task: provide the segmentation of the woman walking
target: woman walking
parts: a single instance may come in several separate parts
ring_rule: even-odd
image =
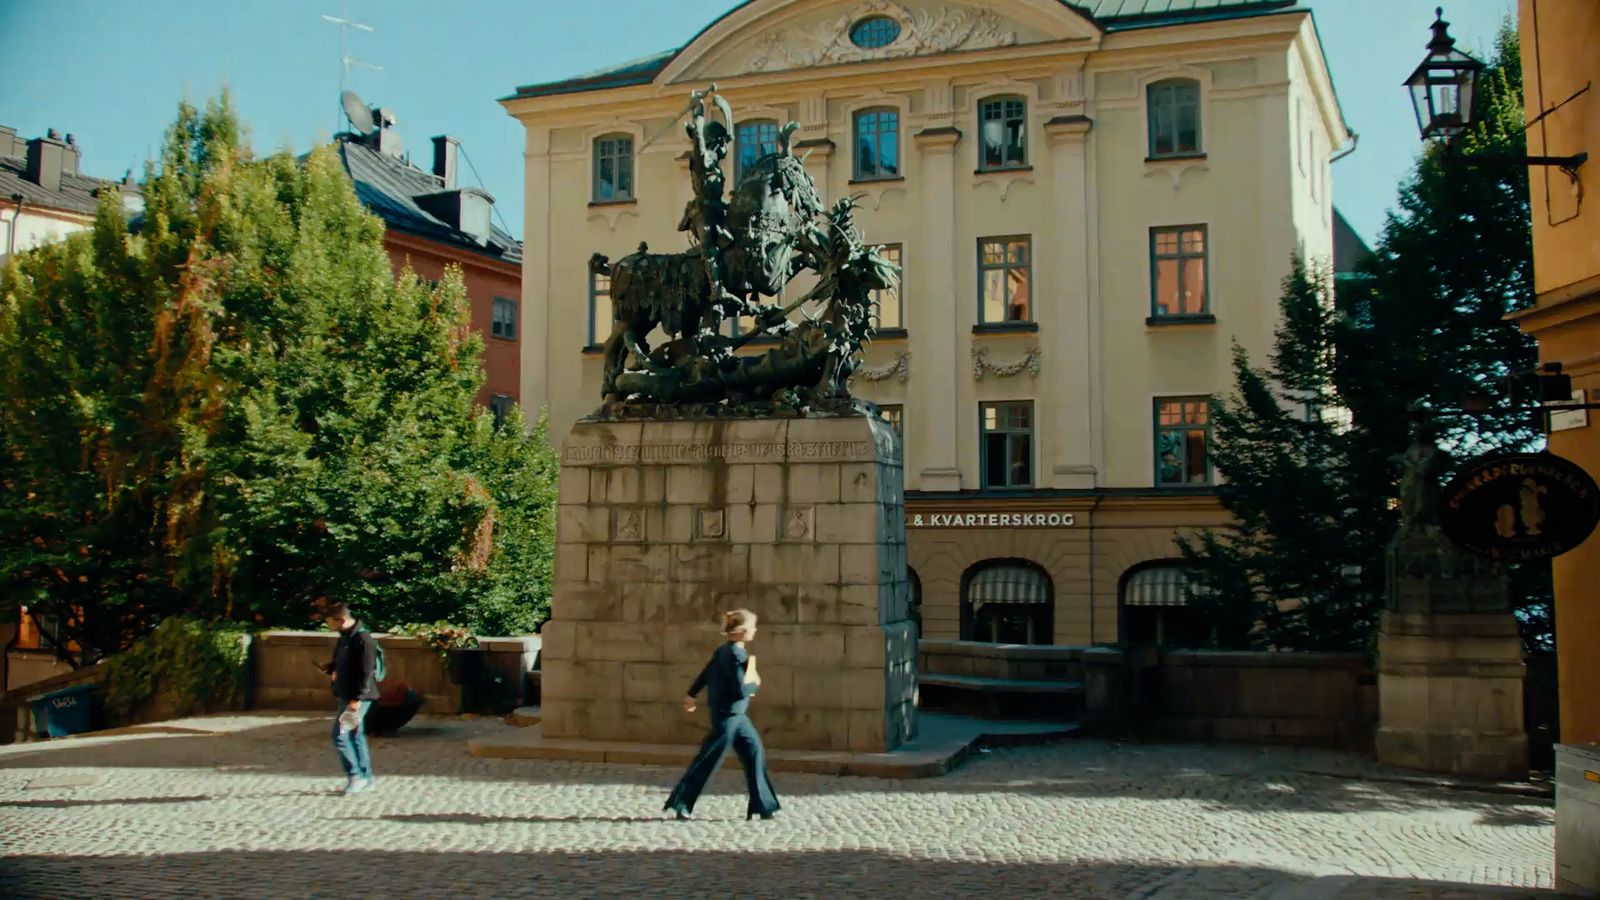
[[[780,808],[767,772],[764,749],[756,729],[746,714],[750,697],[756,693],[761,682],[754,657],[749,654],[745,644],[755,637],[757,617],[750,610],[738,609],[723,613],[723,632],[727,642],[717,649],[688,691],[682,705],[688,714],[697,710],[696,696],[705,689],[710,715],[710,729],[696,756],[663,807],[681,820],[689,819],[707,781],[720,765],[730,747],[738,757],[745,772],[748,792],[747,818],[771,819]]]

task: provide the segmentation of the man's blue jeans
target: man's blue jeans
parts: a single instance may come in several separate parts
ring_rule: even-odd
[[[346,703],[338,703],[333,724],[333,743],[346,774],[350,778],[372,779],[369,750],[364,728],[364,719],[372,701],[359,701],[357,713],[359,717],[357,729],[348,733],[340,728],[339,717],[348,708]]]

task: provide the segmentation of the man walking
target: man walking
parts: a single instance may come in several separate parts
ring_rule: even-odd
[[[373,777],[363,719],[371,703],[379,697],[377,685],[378,651],[376,639],[351,613],[348,604],[337,602],[327,605],[326,620],[329,627],[340,632],[332,660],[323,670],[330,676],[333,692],[337,700],[336,715],[333,725],[333,742],[347,777],[344,793],[349,796],[369,789],[373,786]]]

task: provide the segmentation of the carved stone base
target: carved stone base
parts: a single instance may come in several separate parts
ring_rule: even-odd
[[[776,749],[864,752],[890,751],[916,734],[916,628],[909,618],[902,472],[898,438],[890,425],[878,417],[860,413],[826,418],[677,421],[588,421],[577,423],[563,448],[552,617],[543,630],[542,733],[552,739],[696,744],[704,735],[705,712],[687,716],[680,707],[684,693],[719,643],[718,613],[745,606],[759,614],[758,638],[749,645],[764,681],[749,710],[767,745]]]
[[[1528,754],[1523,711],[1523,646],[1512,614],[1412,614],[1389,612],[1383,615],[1379,637],[1380,726],[1375,740],[1379,763],[1440,773],[1492,778],[1525,778],[1528,773]]]

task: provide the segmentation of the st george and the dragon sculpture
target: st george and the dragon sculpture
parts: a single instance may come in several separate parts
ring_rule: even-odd
[[[790,142],[798,126],[792,122],[779,129],[776,148],[745,167],[728,195],[722,166],[732,143],[733,111],[714,85],[692,93],[687,122],[693,195],[677,228],[689,233],[691,249],[680,253],[651,253],[646,245],[614,262],[597,252],[589,262],[592,272],[611,277],[612,331],[604,347],[603,416],[786,414],[838,410],[850,404],[848,381],[860,363],[862,346],[873,337],[874,293],[896,287],[900,269],[866,243],[854,220],[855,198],[847,197],[827,208]],[[815,286],[791,302],[783,303],[784,288],[805,270],[815,274]],[[659,327],[667,339],[652,347],[647,338]],[[763,352],[739,352],[757,339]],[[732,324],[742,320],[748,329],[738,334]]]

